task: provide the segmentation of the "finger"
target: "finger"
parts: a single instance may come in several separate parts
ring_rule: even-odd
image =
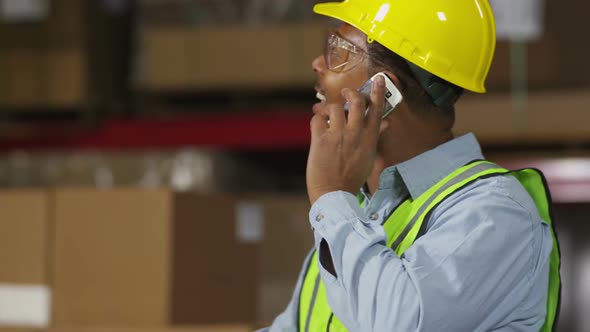
[[[317,114],[328,117],[329,116],[329,112],[327,107],[325,106],[328,104],[324,103],[317,103],[313,105],[312,110],[313,114]]]
[[[366,101],[364,96],[357,91],[354,91],[350,89],[343,89],[342,92],[343,95],[349,103],[348,120],[348,126],[354,128],[358,128],[363,127],[364,120],[366,107]]]
[[[329,128],[333,130],[337,129],[339,130],[345,127],[346,121],[345,112],[343,106],[336,104],[327,104],[326,106],[330,122]]]
[[[322,135],[328,128],[327,121],[327,117],[320,114],[315,114],[312,118],[310,122],[310,127],[312,141],[315,137],[318,137]]]
[[[367,115],[367,125],[371,133],[378,133],[380,124],[383,114],[384,110],[385,96],[385,82],[384,77],[378,76],[374,79],[370,97],[370,102],[369,111]]]

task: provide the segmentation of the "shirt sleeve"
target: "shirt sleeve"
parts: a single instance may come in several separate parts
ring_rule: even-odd
[[[441,204],[432,215],[432,223],[427,233],[419,239],[400,257],[386,245],[386,235],[382,226],[369,222],[352,194],[344,192],[329,193],[319,198],[310,211],[310,223],[314,229],[315,245],[318,250],[320,275],[325,285],[329,304],[333,312],[350,331],[384,331],[388,330],[411,331],[468,331],[491,330],[517,310],[531,291],[534,274],[548,274],[548,259],[551,248],[551,236],[546,224],[542,223],[530,198],[526,196],[515,198],[494,180],[488,180],[484,186],[480,183],[452,196]],[[544,320],[543,295],[548,291],[545,287],[539,290],[539,313],[525,318],[523,324],[533,330],[540,328]]]

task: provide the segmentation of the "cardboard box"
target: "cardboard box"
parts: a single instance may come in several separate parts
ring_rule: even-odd
[[[0,19],[0,45],[2,49],[15,48],[35,49],[55,47],[77,47],[83,45],[85,38],[84,17],[85,5],[85,1],[67,0],[51,0],[49,6],[49,16],[38,21],[30,22],[5,22]]]
[[[48,256],[50,227],[48,218],[49,204],[47,195],[44,191],[20,190],[18,191],[6,191],[0,192],[0,210],[2,214],[0,221],[0,242],[2,246],[0,253],[0,326],[47,326],[49,318],[49,305],[50,291],[48,287]]]
[[[46,71],[49,82],[47,86],[45,103],[52,106],[81,106],[86,102],[87,92],[87,67],[86,50],[82,48],[54,48],[47,51],[45,60],[47,68]]]
[[[193,194],[176,194],[166,190],[147,191],[132,189],[101,191],[90,189],[63,189],[55,191],[55,253],[53,281],[55,294],[53,317],[54,326],[102,326],[159,327],[175,324],[201,324],[253,322],[255,318],[256,278],[256,248],[254,244],[242,243],[236,235],[235,199],[225,196],[205,196]]]
[[[587,140],[590,135],[590,128],[587,124],[587,111],[590,100],[590,89],[571,89],[562,91],[534,92],[525,97],[525,102],[522,109],[515,107],[515,98],[509,94],[469,95],[457,103],[457,121],[454,132],[458,135],[473,131],[483,145],[520,144],[538,144],[573,143]]]
[[[293,296],[298,274],[286,279],[266,280],[261,282],[259,287],[258,314],[257,321],[264,326],[270,326],[276,317],[286,309],[289,302]]]
[[[9,106],[27,106],[38,105],[44,102],[45,98],[44,80],[40,79],[44,73],[43,68],[45,67],[43,61],[42,51],[22,49],[1,50],[4,54],[5,62],[5,70],[1,79],[6,89],[3,98],[0,103]]]
[[[241,25],[211,26],[154,26],[145,29],[141,36],[142,72],[138,81],[141,88],[148,90],[226,89],[256,89],[272,87],[299,87],[305,85],[312,86],[315,77],[311,65],[311,60],[322,52],[322,42],[325,37],[326,25],[314,23],[305,25],[299,24],[264,25],[246,26]]]
[[[86,65],[87,59],[85,54],[87,33],[85,23],[84,11],[86,6],[83,1],[67,0],[54,0],[49,3],[50,10],[47,18],[32,22],[4,22],[0,20],[0,67],[2,74],[0,78],[0,108],[76,107],[81,106],[86,97]]]
[[[296,280],[305,257],[314,246],[313,234],[309,222],[310,203],[307,195],[276,195],[261,197],[254,201],[261,205],[264,222],[264,238],[260,245],[260,272],[262,281],[289,280]]]
[[[110,327],[101,328],[101,327],[69,327],[58,328],[36,329],[10,328],[0,328],[0,332],[251,332],[255,329],[248,325],[201,325],[189,327],[146,328],[132,328]]]
[[[154,328],[120,328],[114,327],[98,328],[94,327],[58,328],[51,328],[44,332],[252,332],[254,329],[247,325],[198,325],[200,326],[182,327]]]
[[[520,46],[505,40],[497,41],[495,58],[491,68],[486,85],[489,91],[507,91],[511,85],[511,66],[515,66],[517,72],[522,70],[519,56],[526,60],[525,67],[528,88],[533,90],[576,87],[587,86],[590,67],[586,65],[587,60],[590,55],[590,46],[586,43],[581,42],[578,31],[588,31],[590,27],[590,22],[587,18],[587,13],[590,8],[588,1],[577,0],[564,7],[560,2],[550,1],[539,2],[544,6],[544,30],[539,39],[525,42],[526,50],[518,49]]]
[[[313,247],[314,241],[308,218],[310,206],[307,195],[279,195],[267,196],[253,195],[249,197],[245,197],[241,203],[244,208],[244,213],[248,215],[248,208],[251,219],[258,215],[262,222],[264,231],[260,244],[258,300],[258,306],[257,323],[270,324],[278,314],[284,310],[292,296],[295,284],[305,257]],[[257,208],[259,212],[253,212]]]
[[[0,96],[0,105],[7,107],[71,107],[80,106],[83,102],[87,93],[86,88],[86,67],[84,50],[80,48],[65,48],[35,49],[15,48],[0,50],[1,67],[3,74],[0,78],[0,87],[4,88]]]
[[[517,45],[510,41],[500,40],[497,43],[494,58],[486,80],[486,88],[490,91],[507,91],[511,89],[514,79],[522,79],[518,76],[522,71],[526,80],[527,89],[552,88],[559,87],[562,83],[559,78],[560,66],[562,66],[554,52],[554,44],[551,34],[546,34],[542,39],[535,41],[527,42],[521,46]],[[520,67],[520,61],[524,67],[524,72]],[[519,46],[522,50],[518,50]]]

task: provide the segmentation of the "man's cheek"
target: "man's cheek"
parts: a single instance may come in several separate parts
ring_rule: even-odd
[[[330,103],[338,104],[343,105],[346,101],[344,97],[342,96],[341,92],[343,88],[344,87],[339,87],[334,89],[331,92],[331,94],[327,101]]]

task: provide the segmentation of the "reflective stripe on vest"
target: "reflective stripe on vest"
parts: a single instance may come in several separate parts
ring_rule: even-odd
[[[543,327],[540,331],[546,332],[554,330],[558,313],[561,288],[561,284],[559,271],[560,265],[559,247],[550,211],[551,202],[545,179],[540,171],[532,169],[527,169],[516,171],[509,171],[487,161],[478,161],[460,168],[440,181],[415,200],[408,199],[401,203],[393,212],[383,226],[387,235],[387,244],[400,256],[411,246],[420,235],[421,231],[430,212],[444,200],[469,184],[481,178],[503,175],[512,175],[524,186],[535,202],[540,216],[550,226],[554,244],[550,259],[550,272],[547,307],[547,316]],[[317,251],[312,256],[304,278],[299,299],[299,332],[306,332],[327,331],[334,332],[347,331],[344,326],[332,312],[328,304],[325,287],[319,275]]]

